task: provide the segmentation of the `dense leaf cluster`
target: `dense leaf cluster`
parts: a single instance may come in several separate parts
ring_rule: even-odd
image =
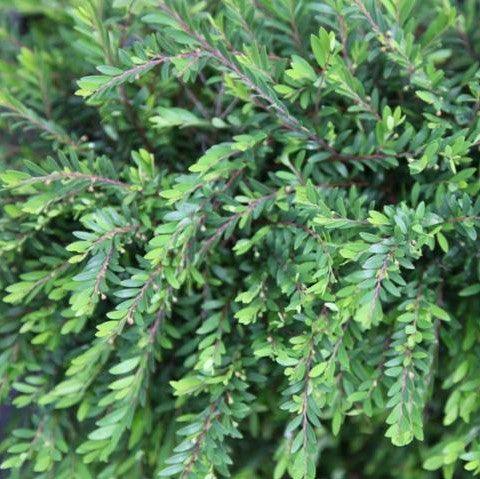
[[[0,0],[1,213],[0,218],[0,348],[1,456],[5,477],[62,479],[245,478],[464,478],[480,472],[480,314],[479,200],[480,92],[480,4],[475,0],[18,0]]]

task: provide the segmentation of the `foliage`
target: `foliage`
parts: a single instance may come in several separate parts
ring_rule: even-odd
[[[476,0],[14,0],[1,0],[0,61],[1,154],[0,282],[4,291],[0,308],[0,400],[6,417],[0,451],[6,478],[90,479],[179,477],[184,478],[402,478],[467,477],[480,472],[480,397],[479,256],[480,34],[476,24],[480,8]]]

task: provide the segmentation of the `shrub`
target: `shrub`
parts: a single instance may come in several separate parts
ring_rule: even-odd
[[[230,475],[236,478],[434,478],[470,477],[480,471],[480,345],[479,174],[480,38],[477,26],[478,2],[439,0],[229,0],[217,1],[157,0],[21,0],[5,1],[3,7],[0,105],[3,113],[0,251],[3,301],[0,307],[0,399],[4,402],[3,467],[10,478],[212,478]]]

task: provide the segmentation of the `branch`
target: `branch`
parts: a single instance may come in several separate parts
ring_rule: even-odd
[[[107,90],[119,85],[127,81],[132,77],[135,77],[148,71],[158,65],[163,63],[170,62],[183,58],[199,58],[204,53],[201,51],[193,51],[191,52],[183,53],[173,56],[158,55],[149,60],[144,63],[135,66],[124,71],[120,74],[112,77],[109,81],[99,87],[92,95],[99,95]]]
[[[38,115],[35,111],[28,108],[25,105],[5,91],[0,91],[0,106],[11,112],[10,115],[14,116],[31,124],[37,129],[46,133],[60,143],[70,146],[75,149],[80,148],[81,144],[72,139],[60,126]]]
[[[121,181],[101,176],[77,172],[65,172],[59,172],[53,173],[43,176],[34,177],[24,180],[13,186],[15,188],[37,183],[44,183],[48,185],[50,182],[64,180],[85,180],[92,184],[105,184],[130,190],[134,188],[134,186]]]

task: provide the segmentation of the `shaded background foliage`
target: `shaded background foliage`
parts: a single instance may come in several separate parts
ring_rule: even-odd
[[[0,284],[5,292],[0,307],[1,466],[5,477],[75,478],[232,477],[239,478],[399,478],[469,477],[480,471],[479,412],[479,326],[480,261],[478,253],[480,108],[478,2],[438,0],[224,0],[220,1],[154,0],[0,0],[1,215],[0,220]]]

